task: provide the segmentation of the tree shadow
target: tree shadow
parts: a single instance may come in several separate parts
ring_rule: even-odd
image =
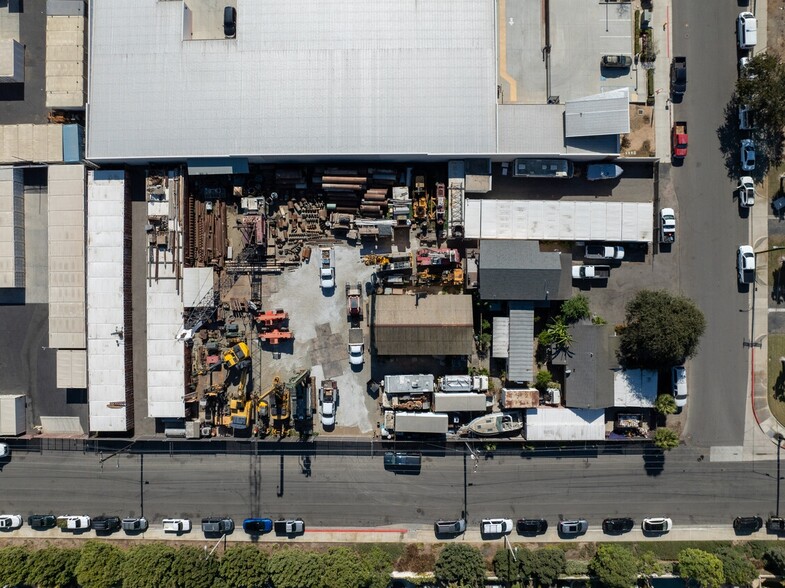
[[[723,124],[716,131],[720,146],[720,150],[725,160],[725,167],[729,178],[735,182],[742,176],[751,176],[756,183],[762,182],[772,164],[782,157],[782,131],[775,134],[768,133],[761,129],[740,130],[739,125],[739,110],[740,102],[735,92],[724,108]],[[742,139],[751,139],[755,146],[755,168],[751,170],[741,170],[741,143]]]
[[[774,396],[777,400],[781,401],[785,401],[785,369],[781,369],[774,384],[773,388]]]
[[[644,463],[644,470],[648,476],[659,476],[664,470],[665,458],[664,451],[655,447],[650,447],[645,449],[644,450],[642,456]]]

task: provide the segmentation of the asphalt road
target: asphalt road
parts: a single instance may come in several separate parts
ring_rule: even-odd
[[[686,435],[692,445],[705,446],[742,446],[749,374],[749,350],[742,345],[748,334],[748,312],[749,294],[739,290],[736,277],[735,258],[738,245],[748,242],[748,219],[742,217],[733,196],[734,182],[728,178],[717,132],[724,122],[724,110],[731,97],[737,74],[735,22],[739,9],[735,2],[718,2],[711,0],[676,0],[673,4],[672,25],[673,55],[686,55],[688,67],[688,87],[682,103],[673,105],[673,120],[687,120],[689,135],[689,153],[682,167],[673,167],[671,174],[678,201],[680,283],[684,294],[695,300],[706,316],[707,326],[698,355],[688,367],[691,394]]]
[[[144,488],[144,515],[154,523],[165,517],[186,517],[196,521],[208,515],[229,515],[237,521],[252,515],[302,517],[310,528],[324,526],[369,527],[387,525],[427,525],[441,517],[457,517],[464,508],[464,455],[424,458],[420,475],[399,475],[383,470],[382,457],[312,456],[309,476],[304,475],[299,457],[207,455],[180,457],[149,455],[142,457],[125,455],[110,458],[100,465],[98,455],[73,452],[15,453],[0,472],[0,512],[26,515],[36,513],[138,516],[141,512],[140,488]],[[466,460],[468,519],[471,525],[486,517],[543,517],[554,523],[560,517],[585,516],[593,526],[610,515],[672,517],[675,525],[730,523],[734,516],[756,514],[765,517],[776,509],[776,462],[712,463],[694,450],[682,447],[665,456],[664,463],[641,456],[603,456],[598,458],[498,456],[492,459]]]

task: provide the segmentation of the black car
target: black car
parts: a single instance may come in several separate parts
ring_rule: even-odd
[[[100,516],[92,519],[92,527],[94,531],[108,533],[114,532],[120,530],[121,526],[121,519],[116,516]]]
[[[224,33],[226,38],[231,38],[235,37],[236,33],[236,8],[227,5],[224,9]]]
[[[737,534],[746,533],[751,533],[759,531],[763,527],[763,522],[761,518],[756,516],[750,517],[736,517],[733,521],[733,526],[734,530]]]
[[[777,533],[775,534],[785,533],[785,518],[777,517],[769,517],[766,523],[766,528],[769,533]]]
[[[547,531],[548,525],[547,521],[543,519],[518,519],[516,526],[517,533],[521,535],[537,535],[545,533]]]
[[[34,529],[45,529],[54,528],[56,525],[56,519],[55,515],[48,514],[46,515],[30,515],[28,518],[28,526]]]
[[[632,518],[609,518],[603,520],[602,527],[604,533],[609,534],[618,534],[630,532],[634,526],[634,522]]]

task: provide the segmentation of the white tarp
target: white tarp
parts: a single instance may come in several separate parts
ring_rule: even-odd
[[[533,441],[588,441],[605,439],[605,414],[603,409],[578,409],[542,407],[526,410],[526,439]]]

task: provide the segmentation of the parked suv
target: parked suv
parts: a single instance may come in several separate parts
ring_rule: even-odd
[[[48,529],[52,528],[56,526],[56,516],[49,514],[45,515],[30,515],[28,518],[28,526],[34,529]]]
[[[660,517],[652,517],[650,518],[645,518],[642,523],[642,531],[646,534],[664,534],[668,532],[672,529],[672,521],[670,518]]]
[[[232,519],[227,517],[222,518],[217,517],[213,518],[203,518],[201,523],[203,534],[208,535],[212,534],[221,535],[228,534],[232,532],[234,528],[234,524]]]
[[[752,516],[750,517],[736,517],[733,522],[734,531],[738,534],[744,534],[757,532],[762,528],[763,522],[761,518],[757,516]]]
[[[141,517],[142,518],[124,518],[121,522],[122,529],[128,533],[143,532],[147,530],[148,526],[148,522],[145,518]]]
[[[739,49],[749,49],[754,48],[757,42],[757,20],[753,13],[744,11],[737,16],[737,38]]]
[[[632,530],[634,523],[633,518],[609,518],[603,520],[602,527],[603,532],[607,534],[617,534],[626,533]]]
[[[575,536],[584,534],[588,529],[588,522],[584,519],[577,519],[573,520],[563,520],[558,523],[558,531],[560,535]]]
[[[529,535],[529,536],[542,534],[546,532],[548,527],[547,521],[543,519],[529,519],[521,518],[523,519],[518,519],[516,527],[517,533],[521,535]]]
[[[121,529],[121,519],[116,516],[100,516],[92,519],[92,527],[94,531],[99,532],[110,533]]]
[[[627,68],[631,67],[632,63],[632,57],[625,55],[605,55],[602,57],[601,64],[602,66],[608,68]]]
[[[434,526],[436,535],[456,535],[464,533],[466,529],[466,520],[462,518],[457,520],[440,520],[435,522]]]
[[[687,387],[687,383],[686,368],[683,366],[674,366],[672,369],[672,393],[677,407],[682,408],[686,405],[688,396]]]
[[[481,533],[483,536],[488,535],[504,535],[509,534],[512,530],[513,524],[511,519],[483,519],[481,523]]]

